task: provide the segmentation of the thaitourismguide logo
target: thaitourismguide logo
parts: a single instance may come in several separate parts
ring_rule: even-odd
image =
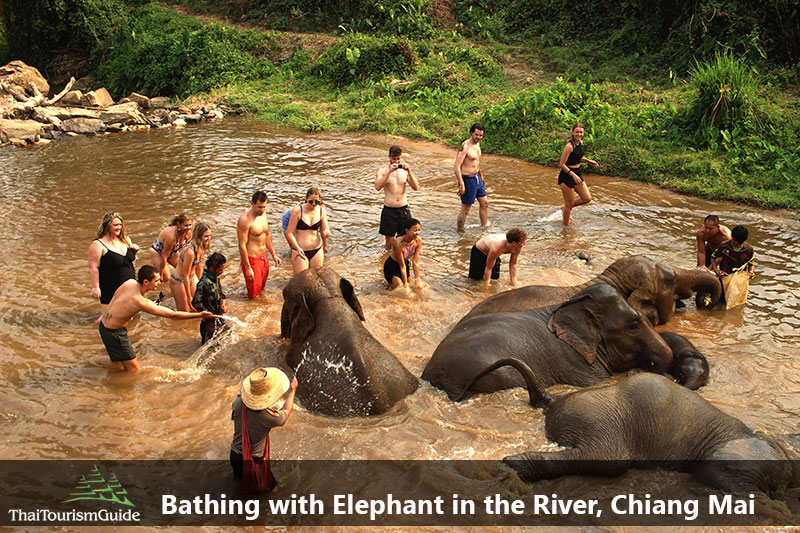
[[[61,523],[102,522],[140,522],[140,513],[131,509],[137,506],[128,498],[128,492],[113,472],[103,473],[96,464],[86,473],[81,475],[75,486],[68,494],[68,498],[59,503],[66,504],[82,501],[94,501],[109,504],[114,504],[115,508],[104,508],[93,511],[89,511],[72,509],[67,511],[46,509],[41,508],[33,510],[13,509],[9,510],[12,522]]]

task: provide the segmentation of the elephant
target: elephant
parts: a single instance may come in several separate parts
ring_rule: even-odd
[[[668,332],[661,332],[660,334],[672,351],[674,359],[673,367],[670,373],[675,379],[676,382],[692,390],[696,390],[703,386],[707,383],[709,374],[709,367],[706,359],[689,340],[679,334]]]
[[[712,308],[721,298],[721,285],[716,275],[710,271],[666,267],[642,255],[619,258],[595,278],[580,285],[563,287],[533,285],[507,291],[488,298],[474,307],[461,321],[489,313],[523,311],[560,303],[585,288],[600,283],[610,284],[620,291],[632,307],[644,313],[653,325],[664,324],[674,315],[676,301],[691,297],[693,292],[697,294],[696,300],[697,308]]]
[[[418,381],[393,354],[377,341],[361,322],[366,319],[352,284],[330,268],[316,267],[297,273],[283,288],[284,301],[281,314],[281,336],[290,340],[285,362],[295,371],[298,380],[297,399],[305,409],[326,415],[344,417],[382,414],[418,388]]]
[[[615,288],[607,284],[596,284],[583,290],[566,302],[558,305],[517,313],[498,313],[476,317],[460,322],[437,347],[422,374],[422,378],[446,392],[452,400],[459,395],[470,378],[497,360],[509,357],[522,357],[537,375],[541,383],[547,386],[558,383],[586,386],[602,382],[614,373],[638,367],[657,372],[667,372],[672,368],[672,351],[642,314],[632,308]],[[504,369],[476,381],[469,392],[475,393],[490,392],[525,385],[520,375],[511,369]]]
[[[544,406],[545,428],[548,439],[568,449],[554,452],[527,452],[502,459],[525,481],[530,482],[570,475],[617,476],[634,467],[658,468],[688,472],[700,483],[728,492],[763,492],[774,497],[789,488],[800,486],[800,455],[785,441],[752,431],[741,421],[720,411],[698,394],[662,376],[651,373],[640,373],[624,377],[616,382],[556,397],[545,391],[534,372],[523,361],[509,359],[499,361],[483,372],[491,372],[505,365],[513,366],[524,375],[532,406]]]

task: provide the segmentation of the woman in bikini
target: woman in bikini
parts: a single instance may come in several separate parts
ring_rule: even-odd
[[[581,163],[587,163],[596,169],[599,165],[596,161],[583,157],[583,147],[582,142],[585,132],[584,124],[578,123],[572,127],[570,140],[565,145],[561,157],[559,166],[561,170],[558,177],[558,183],[562,191],[565,203],[561,208],[564,226],[569,225],[572,220],[571,210],[575,207],[589,203],[592,198],[591,194],[581,175]],[[576,202],[574,195],[577,191],[579,198]]]
[[[176,266],[178,261],[177,253],[188,241],[187,232],[190,232],[192,221],[191,217],[184,213],[173,218],[169,226],[162,229],[149,250],[151,261],[153,265],[160,273],[162,282],[168,281],[169,277],[167,265]]]
[[[101,312],[104,311],[119,286],[126,281],[135,277],[133,262],[139,247],[131,242],[126,233],[122,217],[117,212],[109,212],[104,215],[98,230],[97,236],[90,244],[88,255],[88,260],[92,285],[92,297],[100,300]]]
[[[408,294],[412,292],[410,287],[409,280],[410,273],[409,262],[413,263],[414,283],[414,289],[421,290],[422,286],[420,275],[420,265],[419,261],[422,244],[420,223],[417,219],[409,218],[404,222],[402,237],[394,239],[391,253],[384,263],[384,277],[393,290],[402,285]]]
[[[320,190],[316,187],[312,187],[307,190],[305,202],[296,207],[292,208],[286,237],[292,250],[292,264],[294,274],[311,267],[323,266],[324,254],[328,252],[327,240],[331,234],[328,224],[326,211],[321,200]]]
[[[202,274],[202,266],[201,262],[210,246],[211,231],[209,225],[199,221],[190,232],[191,241],[178,251],[178,265],[170,275],[170,288],[176,303],[176,309],[180,311],[193,311],[191,304],[199,278]]]

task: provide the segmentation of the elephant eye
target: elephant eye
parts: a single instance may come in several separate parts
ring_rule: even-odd
[[[639,329],[640,327],[640,322],[637,320],[636,320],[632,322],[630,326],[630,329]]]

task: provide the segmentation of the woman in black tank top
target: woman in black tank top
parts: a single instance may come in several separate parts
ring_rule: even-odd
[[[592,197],[587,185],[582,179],[580,163],[585,162],[595,168],[599,166],[596,161],[583,157],[583,148],[582,141],[585,131],[583,124],[577,122],[571,130],[571,138],[564,146],[559,164],[560,170],[558,178],[558,183],[562,191],[565,204],[561,207],[564,225],[569,225],[572,220],[571,211],[573,207],[589,203]],[[575,193],[579,194],[579,199],[575,200]]]
[[[92,297],[100,300],[102,312],[110,301],[118,287],[126,281],[135,277],[133,262],[139,247],[131,242],[126,234],[122,217],[117,212],[109,212],[104,215],[96,237],[89,246],[88,261],[92,285]]]
[[[322,204],[320,189],[311,186],[306,193],[306,201],[299,206],[291,209],[288,228],[285,234],[292,250],[291,256],[294,275],[310,267],[322,266],[324,261],[324,254],[328,252],[327,239],[331,234],[328,225],[327,214]]]

